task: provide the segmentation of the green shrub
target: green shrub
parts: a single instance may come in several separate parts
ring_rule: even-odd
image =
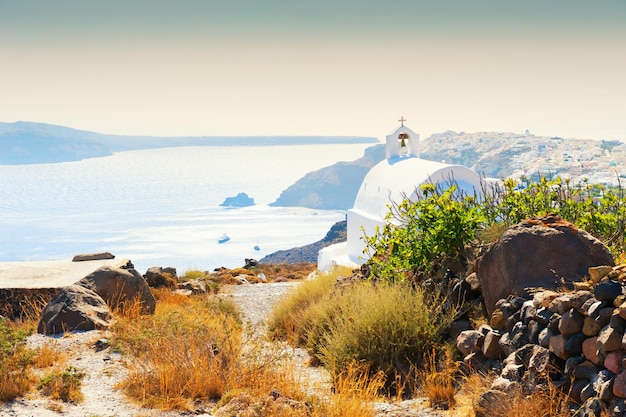
[[[430,184],[420,186],[421,198],[416,201],[405,200],[397,205],[390,206],[384,227],[380,228],[371,236],[365,236],[366,251],[373,277],[388,282],[419,281],[421,273],[428,273],[435,262],[445,257],[456,257],[472,244],[491,243],[496,235],[510,226],[530,218],[554,214],[591,234],[605,243],[616,256],[624,252],[626,241],[624,233],[626,226],[626,201],[622,187],[613,188],[585,183],[574,185],[558,177],[552,180],[542,177],[538,182],[521,184],[509,178],[496,186],[486,186],[480,199],[461,193],[453,180],[446,189]],[[486,240],[480,243],[479,238]]]
[[[508,227],[531,217],[537,217],[554,214],[591,234],[605,243],[616,254],[624,252],[625,241],[624,234],[626,222],[626,202],[623,189],[585,182],[575,185],[568,180],[559,177],[549,180],[543,177],[537,182],[528,183],[522,190],[518,188],[518,183],[511,179],[504,181],[502,185],[487,195],[481,207],[489,224],[502,224]]]
[[[275,308],[270,320],[270,328],[274,336],[284,336],[294,344],[305,347],[309,353],[327,367],[335,380],[352,364],[359,363],[373,375],[383,372],[389,388],[393,384],[403,384],[413,366],[419,366],[426,352],[439,348],[442,336],[453,318],[455,312],[443,310],[445,303],[405,284],[374,286],[367,282],[335,288],[335,277],[331,274],[321,276],[313,280],[304,282]]]
[[[373,275],[386,282],[401,282],[410,280],[418,267],[423,266],[429,269],[433,261],[444,255],[454,256],[462,252],[467,245],[474,239],[478,228],[485,223],[486,218],[480,205],[475,196],[466,195],[459,191],[454,182],[450,187],[444,190],[432,184],[425,184],[420,187],[422,198],[414,202],[406,199],[395,207],[391,207],[384,227],[371,236],[365,236],[366,248]]]
[[[187,270],[181,278],[180,276],[180,281],[184,282],[196,279],[206,279],[207,275],[205,272],[198,270],[193,269],[191,270]]]
[[[420,289],[413,289],[407,285],[398,284],[385,286],[375,286],[367,284],[349,286],[333,297],[329,314],[321,305],[318,322],[330,321],[324,324],[327,329],[319,339],[318,354],[321,361],[335,377],[345,370],[348,365],[354,361],[367,363],[371,372],[383,371],[390,384],[399,382],[403,384],[411,369],[422,364],[426,353],[441,346],[442,337],[452,320],[455,312],[444,310],[444,303],[427,295]]]

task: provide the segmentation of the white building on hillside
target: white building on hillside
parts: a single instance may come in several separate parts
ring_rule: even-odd
[[[414,202],[419,196],[419,188],[422,184],[429,183],[447,185],[453,180],[459,188],[470,195],[482,193],[481,177],[472,170],[464,166],[447,164],[421,159],[419,155],[419,135],[404,125],[405,120],[400,118],[402,125],[386,137],[386,158],[371,169],[362,182],[353,207],[347,214],[347,242],[329,246],[321,250],[318,255],[318,269],[322,271],[329,270],[335,265],[342,265],[356,267],[366,262],[364,235],[370,236],[374,234],[377,226],[382,227],[390,205],[394,203],[399,203],[407,197]]]

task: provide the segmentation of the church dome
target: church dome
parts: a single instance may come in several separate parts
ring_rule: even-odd
[[[335,264],[356,266],[367,261],[366,246],[363,239],[364,235],[373,236],[376,232],[376,228],[384,226],[386,217],[392,205],[399,204],[406,199],[415,201],[421,196],[420,186],[429,183],[447,188],[453,183],[466,195],[482,195],[482,183],[479,175],[467,167],[426,160],[419,158],[419,135],[405,126],[401,118],[402,126],[386,136],[386,150],[387,158],[373,167],[364,178],[352,208],[347,212],[347,242],[322,249],[318,257],[318,268],[325,271]]]
[[[412,157],[400,157],[384,160],[372,168],[364,179],[358,193],[352,210],[361,212],[366,215],[378,219],[383,219],[389,210],[388,206],[393,202],[402,202],[406,197],[414,201],[418,196],[419,188],[422,184],[429,183],[447,185],[454,181],[459,188],[470,195],[480,191],[480,177],[471,169],[458,165],[451,165]]]

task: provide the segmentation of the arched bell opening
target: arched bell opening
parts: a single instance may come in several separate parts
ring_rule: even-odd
[[[400,155],[408,153],[410,136],[407,132],[403,132],[398,135],[399,146],[400,148]]]

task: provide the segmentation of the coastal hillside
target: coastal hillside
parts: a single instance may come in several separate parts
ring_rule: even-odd
[[[67,162],[96,157],[108,156],[115,152],[157,148],[189,146],[261,146],[284,145],[374,143],[378,140],[371,137],[347,136],[217,136],[183,137],[129,136],[111,135],[73,129],[68,127],[31,122],[0,123],[0,163],[5,165]]]
[[[339,162],[332,165],[307,174],[282,192],[276,201],[269,206],[298,206],[316,209],[348,209],[352,207],[361,183],[368,171],[385,157],[385,146],[381,144],[366,148],[363,157],[351,162]]]
[[[459,133],[451,131],[433,134],[422,143],[421,157],[431,160],[443,161],[447,163],[464,165],[470,167],[483,176],[495,178],[519,178],[525,176],[537,179],[540,176],[559,176],[579,182],[586,178],[593,183],[615,184],[618,177],[626,176],[626,145],[620,141],[563,138],[559,137],[537,136],[530,133],[519,134],[496,132]]]
[[[347,221],[344,220],[336,223],[332,226],[323,239],[313,243],[303,246],[285,250],[282,250],[269,254],[258,261],[263,264],[278,264],[317,263],[318,253],[322,248],[338,243],[347,241]]]
[[[421,142],[421,158],[470,167],[482,176],[489,178],[526,178],[536,180],[542,176],[568,178],[577,183],[587,180],[592,183],[616,185],[621,178],[626,178],[626,145],[620,141],[581,139],[568,139],[557,137],[536,136],[529,133],[520,134],[496,132],[460,133],[449,131],[434,134]],[[355,161],[338,163],[307,174],[282,192],[280,196],[272,205],[279,206],[300,206],[317,209],[350,209],[363,179],[371,167],[385,158],[384,144],[366,149],[365,156]]]
[[[0,164],[8,165],[46,163],[54,163],[74,161],[89,158],[107,156],[112,154],[111,148],[105,144],[105,136],[97,133],[80,131],[64,127],[25,122],[17,122],[15,123],[0,123]]]

